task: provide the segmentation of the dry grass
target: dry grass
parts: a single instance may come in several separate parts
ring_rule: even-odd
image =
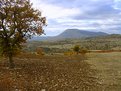
[[[21,57],[14,58],[16,64],[16,68],[11,70],[7,68],[7,64],[5,60],[0,62],[0,91],[40,91],[43,89],[45,89],[45,91],[102,91],[99,83],[98,78],[95,77],[96,71],[90,68],[90,65],[81,58],[84,58],[79,55],[77,56],[73,56],[69,57],[69,56],[58,55],[54,56],[54,55],[52,56],[45,56],[41,58],[42,57],[36,57],[38,56],[31,58],[33,57],[24,56],[20,58]]]
[[[89,57],[90,58],[86,61],[92,65],[92,68],[96,69],[98,72],[97,77],[99,77],[101,79],[100,82],[101,83],[103,87],[103,91],[121,91],[121,53],[119,52],[114,52],[110,53],[92,53],[88,55]]]

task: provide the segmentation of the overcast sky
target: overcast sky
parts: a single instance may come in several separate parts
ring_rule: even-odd
[[[69,29],[74,28],[86,30],[91,31],[99,31],[109,33],[121,33],[121,0],[29,0],[33,3],[33,7],[38,9],[43,13],[41,14],[47,18],[47,22],[48,26],[45,28],[45,32],[47,36],[50,36],[57,35],[62,32],[66,29]]]

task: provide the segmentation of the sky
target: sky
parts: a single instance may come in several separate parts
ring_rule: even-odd
[[[116,34],[120,33],[121,35],[121,0],[30,0],[33,5],[34,8],[38,9],[42,12],[42,16],[45,16],[47,19],[47,27],[44,27],[44,29],[47,37],[48,36],[53,36],[57,35],[61,33],[65,30],[68,29],[72,29],[72,28],[84,30],[96,32],[105,32],[111,34]]]

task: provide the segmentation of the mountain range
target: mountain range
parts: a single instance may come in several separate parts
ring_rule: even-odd
[[[83,30],[75,29],[68,29],[66,30],[60,34],[56,36],[52,36],[42,37],[41,36],[37,37],[33,37],[31,40],[31,41],[36,40],[34,41],[39,41],[52,40],[57,40],[70,39],[74,39],[87,38],[92,37],[105,36],[109,34],[102,32],[92,32]]]

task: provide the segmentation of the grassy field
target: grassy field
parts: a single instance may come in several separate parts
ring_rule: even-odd
[[[16,66],[15,69],[9,69],[8,66],[6,59],[2,59],[0,62],[0,91],[120,91],[121,89],[121,53],[119,52],[114,52],[110,53],[91,53],[87,54],[87,58],[86,59],[84,58],[80,55],[67,56],[61,55],[53,55],[49,56],[45,55],[46,56],[41,57],[38,55],[22,55],[15,58],[14,58]]]
[[[101,91],[121,91],[121,53],[119,52],[113,52],[111,53],[92,53],[87,56],[89,56],[88,60],[86,60],[88,63],[92,65],[92,68],[97,70],[98,72],[97,71],[97,75],[101,80],[100,84],[101,83],[103,87],[103,90]]]

